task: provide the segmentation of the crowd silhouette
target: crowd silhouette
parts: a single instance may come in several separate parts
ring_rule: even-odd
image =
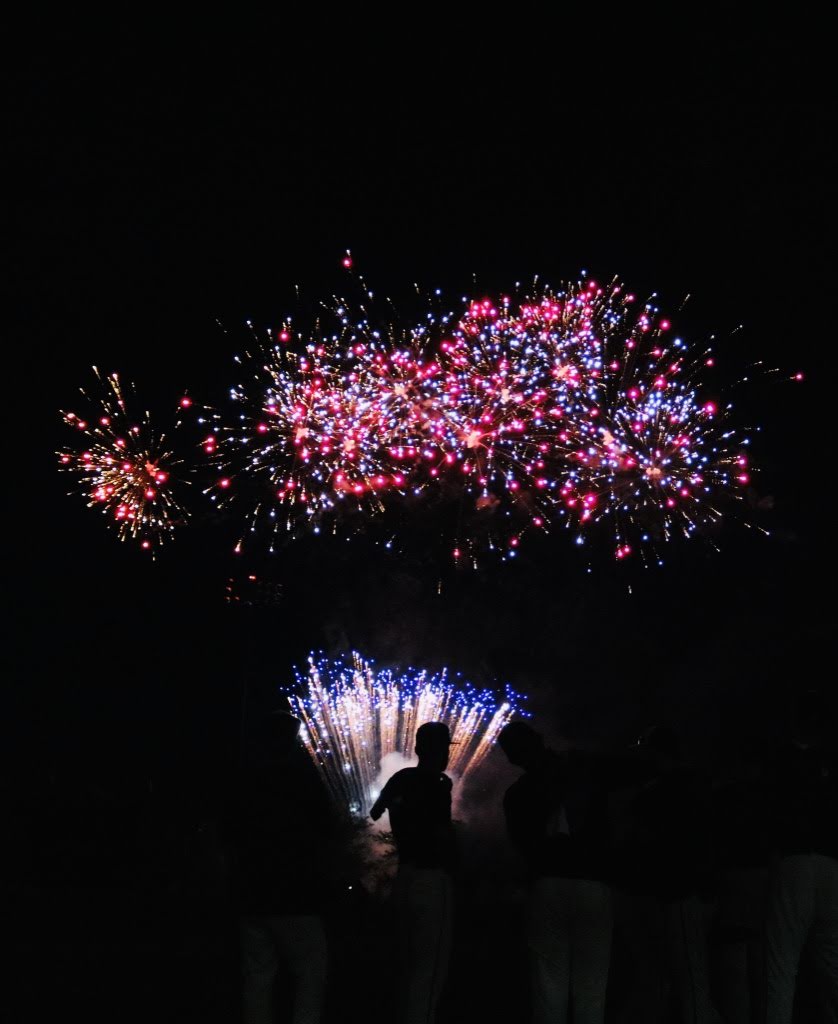
[[[602,1024],[606,1021],[695,1024],[792,1024],[802,973],[812,1021],[838,1021],[838,811],[836,765],[825,741],[826,705],[818,693],[806,692],[796,701],[787,738],[759,762],[745,758],[738,776],[713,785],[684,760],[676,731],[661,724],[647,729],[631,747],[619,751],[551,750],[530,722],[514,721],[501,730],[497,746],[520,774],[502,797],[507,836],[526,880],[516,936],[504,936],[526,952],[529,981],[509,1002],[519,1021]],[[322,1020],[327,981],[327,939],[322,916],[336,880],[334,846],[341,843],[327,800],[296,740],[299,723],[288,714],[277,714],[268,731],[257,735],[225,832],[231,846],[241,919],[244,1021],[249,1024],[271,1021],[273,985],[281,961],[291,990],[287,1004],[293,1024]],[[442,1020],[445,984],[467,984],[465,965],[452,958],[452,936],[469,925],[458,918],[457,887],[463,880],[447,768],[450,739],[446,725],[428,721],[416,731],[417,765],[395,773],[368,811],[375,822],[387,811],[398,863],[391,894],[394,973],[390,990],[394,1019],[409,1024]],[[609,978],[614,946],[622,949],[622,978],[618,985]],[[287,821],[306,821],[305,840],[289,839]]]
[[[676,730],[658,724],[621,749],[551,749],[534,721],[512,721],[499,733],[494,765],[509,775],[506,791],[491,796],[504,836],[480,825],[485,803],[458,822],[452,816],[452,781],[446,773],[451,736],[443,722],[423,722],[415,736],[416,765],[394,773],[370,807],[366,826],[352,820],[328,797],[319,772],[299,740],[300,721],[282,710],[263,715],[248,729],[238,769],[215,806],[204,808],[185,839],[174,807],[167,823],[144,821],[121,833],[93,790],[59,815],[44,806],[32,820],[52,823],[52,837],[10,830],[10,878],[45,873],[46,848],[60,838],[54,890],[89,887],[124,893],[117,912],[104,894],[96,911],[52,902],[53,912],[87,923],[95,964],[83,968],[118,990],[126,988],[115,922],[128,922],[139,933],[153,903],[158,922],[137,945],[159,991],[176,981],[195,1001],[190,1010],[172,1010],[172,1020],[243,1020],[245,1024],[343,1022],[363,1016],[414,1024],[468,1020],[580,1024],[827,1024],[838,1021],[838,773],[827,702],[819,692],[803,691],[789,712],[785,737],[761,749],[742,747],[734,769],[715,774],[685,757]],[[206,978],[173,937],[191,929],[195,941],[219,946],[204,957],[238,975],[238,994],[225,1008],[199,1003]],[[119,844],[139,846],[153,836],[143,855],[144,877],[104,879],[101,864],[120,862]],[[43,912],[24,906],[21,945],[37,948]],[[89,866],[67,883],[70,864]]]

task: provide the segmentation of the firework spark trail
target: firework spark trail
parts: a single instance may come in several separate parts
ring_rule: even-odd
[[[98,507],[116,526],[120,539],[135,539],[146,549],[151,549],[171,536],[177,527],[185,523],[189,516],[176,497],[175,486],[183,481],[172,476],[173,471],[178,474],[182,463],[167,446],[165,434],[155,435],[148,411],[138,421],[131,419],[126,406],[126,390],[116,373],[104,378],[94,366],[101,395],[97,397],[82,391],[85,401],[98,407],[88,418],[71,411],[62,412],[63,419],[78,435],[77,444],[59,451],[60,469],[78,475],[79,490],[88,500],[88,507]]]
[[[520,698],[509,690],[504,701],[497,703],[489,692],[451,683],[445,672],[434,674],[414,670],[398,676],[389,670],[378,670],[355,653],[351,665],[310,657],[308,675],[298,680],[304,692],[290,695],[291,707],[303,722],[302,739],[322,774],[334,799],[353,814],[363,816],[374,798],[382,759],[395,752],[411,758],[417,728],[426,721],[442,721],[448,725],[453,742],[448,770],[462,781],[483,762],[503,725],[515,714]]]

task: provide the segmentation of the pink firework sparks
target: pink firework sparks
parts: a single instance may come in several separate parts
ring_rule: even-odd
[[[732,426],[730,402],[704,390],[702,374],[716,363],[714,355],[675,336],[670,322],[651,301],[638,302],[617,280],[603,286],[585,278],[557,289],[540,288],[527,297],[467,300],[461,314],[428,315],[420,325],[405,329],[375,327],[366,311],[340,299],[328,309],[337,326],[327,333],[318,322],[305,338],[289,322],[270,338],[267,348],[241,361],[249,373],[231,392],[239,418],[223,426],[217,418],[203,445],[219,468],[211,496],[220,501],[238,495],[240,484],[258,484],[259,494],[250,511],[251,530],[267,518],[274,533],[310,526],[314,531],[345,513],[374,515],[408,495],[454,497],[467,515],[452,545],[455,559],[476,556],[486,537],[503,558],[514,558],[525,533],[565,527],[578,545],[611,528],[611,550],[619,561],[639,551],[656,558],[656,547],[677,537],[709,536],[725,512],[750,484],[749,436]]]
[[[134,420],[126,409],[126,390],[116,373],[103,378],[94,366],[101,393],[100,397],[94,398],[81,391],[91,408],[89,414],[81,415],[71,411],[62,413],[65,422],[76,434],[76,443],[58,452],[60,468],[75,475],[78,481],[78,491],[85,496],[89,507],[99,509],[116,528],[120,539],[136,540],[144,550],[152,550],[186,522],[187,514],[175,495],[182,483],[180,462],[167,447],[165,435],[156,436],[147,413]]]

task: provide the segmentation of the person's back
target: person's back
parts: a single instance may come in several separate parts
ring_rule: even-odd
[[[288,914],[320,913],[324,895],[323,865],[333,830],[332,810],[327,795],[305,753],[300,748],[279,769],[254,765],[241,774],[227,809],[226,834],[233,851],[233,874],[236,899],[241,913]]]
[[[657,1019],[671,1008],[665,1004],[676,1003],[679,1021],[717,1024],[720,1018],[711,998],[708,963],[707,908],[702,897],[712,869],[711,812],[709,793],[698,775],[683,761],[678,736],[669,726],[653,726],[641,736],[635,750],[638,771],[633,773],[638,783],[630,808],[631,826],[629,838],[623,850],[626,889],[623,895],[624,915],[632,939],[633,991],[628,997],[644,1007],[651,1020]]]
[[[297,738],[301,722],[282,712],[272,716],[261,726],[228,804],[223,831],[232,856],[233,879],[240,920],[243,976],[243,1018],[246,1024],[261,1024],[272,1019],[273,992],[280,959],[286,963],[294,980],[293,1024],[316,1024],[321,1018],[326,983],[327,949],[321,914],[325,882],[323,867],[333,837],[331,808],[325,791]]]
[[[454,855],[453,833],[451,821],[451,779],[444,774],[424,771],[414,766],[397,772],[387,783],[380,799],[386,802],[400,864],[410,864],[420,868],[434,868],[451,869]]]
[[[527,940],[530,952],[534,1021],[566,1022],[572,1001],[575,1021],[585,1024],[602,1024],[610,956],[612,922],[610,889],[604,880],[607,860],[605,846],[606,825],[604,793],[585,754],[557,754],[545,748],[541,737],[526,723],[512,722],[501,731],[498,742],[511,763],[524,769],[524,774],[506,791],[504,807],[509,837],[525,859],[531,882]]]
[[[693,773],[683,765],[677,764],[660,772],[641,789],[635,801],[634,812],[638,828],[638,840],[636,850],[639,880],[664,900],[679,899],[698,894],[706,878],[710,865],[711,849],[709,824],[711,813],[709,796]]]
[[[736,773],[719,784],[712,793],[712,817],[716,910],[711,935],[711,955],[717,1004],[725,1020],[764,1020],[764,926],[768,891],[769,835],[766,800],[758,761],[747,755]]]
[[[822,1006],[828,1015],[823,1019],[838,1019],[838,783],[834,753],[829,747],[830,708],[823,694],[810,690],[797,696],[791,719],[791,737],[778,748],[768,772],[768,793],[772,806],[776,837],[766,924],[767,1014],[768,1024],[788,1024],[792,1019],[798,970],[804,950],[819,988]]]
[[[776,825],[776,845],[781,856],[816,853],[838,859],[838,768],[834,755],[821,744],[806,744],[792,741],[779,746],[769,767],[769,781]]]
[[[559,754],[547,749],[508,789],[504,799],[504,808],[510,839],[523,855],[532,878],[548,876],[605,880],[609,872],[607,806],[605,786],[600,778],[595,758],[576,751]]]

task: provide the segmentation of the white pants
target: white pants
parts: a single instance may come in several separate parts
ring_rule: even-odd
[[[273,1020],[273,989],[280,961],[287,965],[295,983],[292,1024],[320,1024],[326,983],[327,959],[327,946],[321,918],[313,915],[290,915],[276,916],[248,915],[241,919],[241,937],[243,980],[243,1024],[270,1024]]]
[[[767,1024],[791,1024],[797,971],[804,946],[816,970],[821,988],[821,1020],[826,1024],[838,1023],[838,860],[817,854],[787,856],[780,859],[773,871],[766,924]]]
[[[434,1021],[436,1009],[446,977],[450,958],[453,911],[453,895],[451,879],[447,872],[437,869],[425,869],[404,865],[399,867],[394,890],[397,912],[399,916],[401,976],[399,981],[401,996],[401,1014],[399,1018],[404,1024],[430,1024]]]
[[[530,952],[534,1024],[564,1024],[569,1018],[569,1007],[572,1000],[574,1024],[603,1024],[607,981],[610,960],[613,921],[610,889],[604,882],[550,877],[538,880],[531,888],[529,913],[528,944]]]

